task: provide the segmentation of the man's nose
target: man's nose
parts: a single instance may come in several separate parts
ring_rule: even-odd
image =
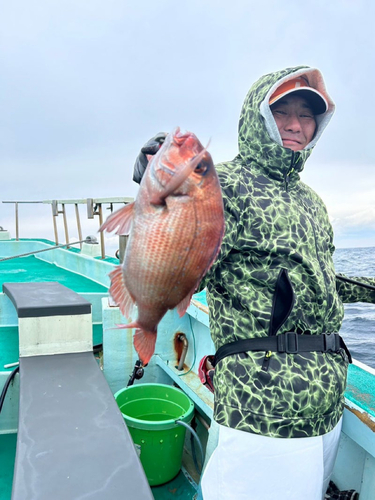
[[[299,132],[301,129],[301,124],[298,115],[294,114],[290,114],[292,115],[288,115],[288,119],[286,120],[285,127],[286,130],[294,132]]]

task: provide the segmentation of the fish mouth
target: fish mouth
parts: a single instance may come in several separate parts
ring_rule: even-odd
[[[193,135],[189,132],[183,133],[185,132],[181,132],[180,127],[177,127],[173,132],[172,134],[171,134],[173,138],[172,140],[174,141],[176,145],[181,146],[188,138],[192,136]]]
[[[185,146],[194,148],[196,144],[196,139],[193,133],[189,132],[182,132],[180,127],[176,127],[167,137],[161,149],[167,151],[172,144],[176,146],[180,149]],[[165,155],[161,160],[158,166],[158,170],[163,172],[168,175],[172,176],[176,175],[176,167],[175,163],[168,158],[168,155]],[[190,158],[188,162],[193,162],[197,155],[197,154]],[[187,143],[190,138],[191,144]]]
[[[181,133],[178,126],[172,133],[168,135],[162,146],[159,150],[152,164],[157,182],[163,187],[152,198],[151,204],[160,205],[165,204],[165,199],[173,193],[178,194],[183,193],[186,189],[182,185],[189,176],[199,164],[207,151],[192,132]]]

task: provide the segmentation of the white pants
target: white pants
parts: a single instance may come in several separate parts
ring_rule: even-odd
[[[201,481],[203,500],[323,500],[333,469],[336,458],[342,423],[342,418],[337,426],[330,432],[322,436],[307,438],[294,438],[288,439],[267,437],[232,429],[219,425],[218,444],[207,464]]]

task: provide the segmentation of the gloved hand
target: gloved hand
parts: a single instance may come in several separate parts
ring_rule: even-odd
[[[163,132],[159,132],[144,145],[141,149],[141,151],[136,160],[134,165],[133,174],[133,181],[139,184],[140,183],[146,169],[148,162],[147,155],[155,155],[166,138],[167,134]]]

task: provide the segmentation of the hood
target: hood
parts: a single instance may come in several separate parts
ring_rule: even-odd
[[[319,70],[305,66],[289,68],[263,76],[252,86],[245,99],[241,112],[239,124],[239,157],[242,162],[274,178],[281,180],[292,170],[291,179],[295,181],[299,178],[298,173],[303,170],[305,162],[310,155],[314,147],[331,118],[335,109],[335,105],[326,90],[322,74]],[[329,108],[325,113],[316,116],[317,129],[313,139],[303,150],[295,152],[283,146],[279,132],[269,106],[269,99],[279,85],[289,80],[304,75],[311,86],[325,96]]]

